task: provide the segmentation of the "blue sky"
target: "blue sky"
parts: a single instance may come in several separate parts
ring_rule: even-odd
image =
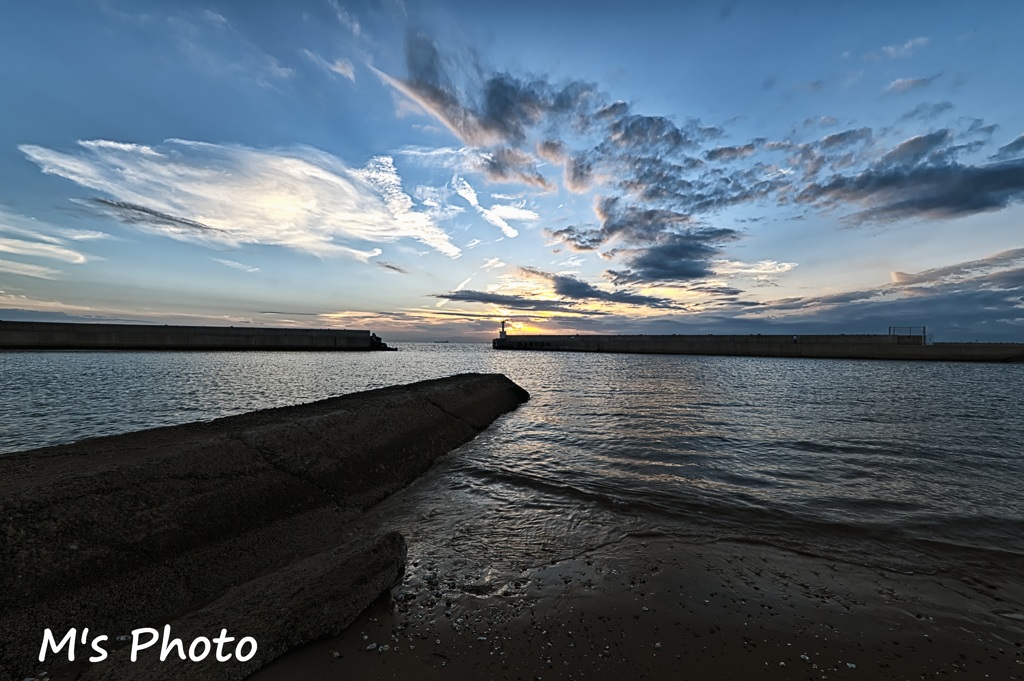
[[[1016,3],[871,2],[515,3],[303,0],[291,3],[83,1],[20,3],[5,9],[0,41],[0,318],[370,328],[387,340],[490,339],[503,318],[518,332],[693,333],[885,332],[889,325],[926,325],[937,340],[1024,340],[1024,92],[1020,87],[1024,6]]]

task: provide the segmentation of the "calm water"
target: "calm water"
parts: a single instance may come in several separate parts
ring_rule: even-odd
[[[485,345],[406,344],[396,353],[0,353],[0,453],[108,434],[227,415],[259,408],[300,403],[349,392],[472,371],[504,373],[531,392],[532,400],[446,459],[394,501],[386,503],[363,522],[393,525],[410,536],[413,556],[447,555],[480,568],[586,549],[628,533],[676,533],[707,541],[724,538],[780,544],[817,553],[850,555],[863,550],[912,564],[931,548],[976,547],[988,552],[1024,553],[1024,505],[1019,487],[1024,479],[1024,365],[552,353],[496,352]]]

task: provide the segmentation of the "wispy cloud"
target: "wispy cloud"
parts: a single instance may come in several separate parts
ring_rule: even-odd
[[[208,9],[198,12],[176,11],[165,17],[164,21],[169,35],[175,42],[183,58],[195,65],[204,75],[212,74],[219,77],[245,80],[264,87],[273,87],[295,76],[295,70],[285,65],[276,57],[264,51],[237,31],[224,15]]]
[[[920,103],[901,117],[900,121],[916,119],[928,121],[935,119],[944,113],[953,109],[954,105],[950,102],[945,101],[936,103]]]
[[[524,276],[537,278],[548,282],[552,285],[553,293],[564,298],[575,300],[588,300],[656,308],[678,309],[679,305],[668,299],[645,295],[625,290],[615,290],[611,291],[599,288],[576,277],[551,273],[529,267],[521,267],[518,272]]]
[[[80,264],[86,262],[86,257],[78,252],[53,243],[39,242],[0,237],[0,252],[27,256],[53,259],[75,264]]]
[[[500,308],[541,312],[557,312],[565,314],[601,315],[606,313],[578,308],[574,302],[564,302],[519,295],[469,290],[462,290],[439,294],[434,294],[433,297],[449,301],[468,303],[478,303],[492,305]]]
[[[901,44],[890,45],[882,47],[878,52],[872,52],[865,56],[868,59],[875,60],[884,58],[893,59],[908,57],[929,44],[930,40],[928,37],[917,37],[919,38],[910,39]]]
[[[382,250],[359,248],[355,244],[385,244],[408,238],[420,242],[452,258],[461,253],[448,237],[404,191],[391,157],[376,157],[363,169],[351,169],[334,156],[309,147],[266,150],[173,139],[156,148],[103,140],[82,141],[78,151],[62,152],[32,144],[18,147],[47,174],[57,175],[107,196],[94,199],[92,205],[126,223],[172,238],[211,245],[259,244],[280,246],[323,257],[345,255],[363,260],[379,255]]]
[[[477,194],[470,184],[462,177],[454,176],[451,183],[453,190],[475,209],[489,223],[499,228],[506,237],[513,238],[518,237],[518,230],[509,225],[505,218],[497,212],[493,210],[485,208],[480,205]]]
[[[303,52],[313,63],[330,72],[346,78],[355,83],[355,71],[354,66],[349,60],[338,58],[333,61],[329,61],[317,54],[305,48]]]
[[[55,279],[60,273],[60,271],[48,267],[12,261],[4,259],[0,259],[0,271],[23,276],[46,279]]]
[[[330,5],[334,11],[334,14],[339,23],[346,28],[356,37],[362,36],[363,30],[357,18],[355,17],[342,7],[338,0],[329,0]]]
[[[212,260],[228,267],[249,273],[255,273],[260,271],[260,268],[235,261],[227,259],[217,258],[212,258]]]
[[[87,262],[89,258],[83,253],[77,250],[68,241],[104,238],[108,236],[104,233],[88,230],[77,230],[57,227],[44,222],[6,211],[0,208],[0,253],[4,253],[34,259],[47,259],[77,265]],[[6,272],[41,278],[53,278],[61,272],[53,268],[27,263],[23,263],[4,260],[1,269]]]
[[[894,80],[885,88],[885,92],[898,94],[924,88],[930,85],[942,75],[942,73],[920,78],[902,78]]]
[[[931,269],[916,273],[892,272],[891,276],[894,284],[901,286],[946,283],[1018,265],[1024,265],[1024,248],[1018,248],[1003,251],[984,258]]]
[[[387,270],[402,274],[409,274],[408,270],[394,263],[389,262],[380,260],[376,260],[375,262],[377,266]]]

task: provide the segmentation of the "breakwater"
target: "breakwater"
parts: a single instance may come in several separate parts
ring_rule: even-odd
[[[501,350],[523,350],[589,352],[709,355],[822,358],[1000,362],[1024,362],[1024,344],[1006,343],[942,343],[926,344],[923,336],[868,334],[834,335],[709,335],[505,335],[492,341],[493,348]]]
[[[163,325],[26,322],[0,321],[0,350],[244,350],[335,351],[388,350],[388,345],[368,330],[352,330],[252,327],[177,326]]]
[[[47,627],[60,639],[73,627],[115,637],[141,627],[175,626],[175,636],[215,635],[225,626],[233,636],[254,636],[260,652],[248,662],[205,662],[202,672],[187,673],[196,663],[129,663],[124,648],[91,668],[83,678],[180,678],[241,679],[292,646],[339,631],[403,573],[406,548],[402,536],[348,537],[343,528],[364,509],[413,480],[443,454],[476,436],[496,418],[529,399],[527,392],[500,374],[463,374],[458,376],[352,394],[297,406],[265,410],[209,421],[135,432],[0,457],[0,534],[5,540],[0,569],[0,681],[36,675],[41,641]],[[93,651],[79,649],[80,659]]]

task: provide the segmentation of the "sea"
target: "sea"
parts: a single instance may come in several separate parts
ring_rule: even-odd
[[[0,352],[0,455],[98,436],[219,417],[466,372],[503,373],[530,392],[531,400],[440,461],[418,481],[365,515],[363,525],[403,531],[410,543],[410,557],[472,570],[509,572],[552,556],[577,555],[628,536],[671,536],[685,540],[750,542],[909,572],[940,570],[944,554],[989,563],[1024,554],[1024,365],[780,358],[497,351],[485,344],[406,343],[396,352],[336,353],[241,352]]]

